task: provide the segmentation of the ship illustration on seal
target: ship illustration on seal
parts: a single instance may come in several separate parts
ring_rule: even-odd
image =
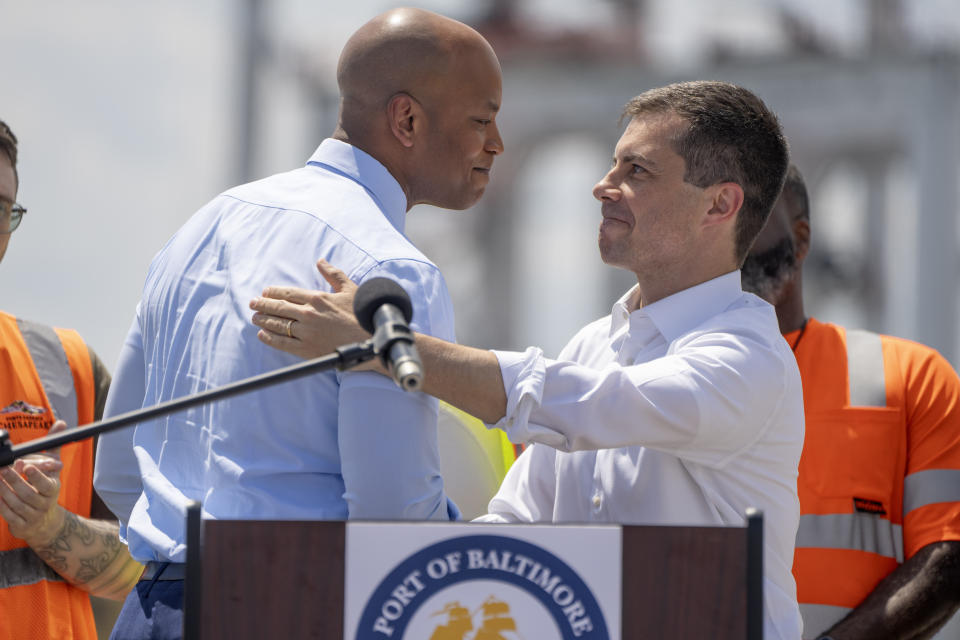
[[[446,616],[446,621],[438,625],[430,636],[430,640],[522,640],[523,636],[518,632],[516,622],[510,614],[509,604],[491,595],[477,609],[472,612],[458,601],[448,603],[440,610],[430,615],[435,616]],[[479,614],[479,626],[474,623]]]

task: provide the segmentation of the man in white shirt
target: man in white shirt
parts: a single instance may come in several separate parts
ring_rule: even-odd
[[[348,39],[336,72],[342,97],[338,125],[303,167],[231,189],[206,204],[164,246],[151,264],[135,319],[121,354],[106,411],[111,416],[199,392],[291,364],[295,359],[258,343],[245,303],[272,281],[320,288],[325,283],[308,265],[319,255],[339,263],[358,281],[384,275],[400,282],[410,295],[420,331],[454,340],[452,304],[441,273],[404,235],[405,213],[418,202],[457,210],[472,206],[484,193],[493,159],[504,149],[495,121],[501,97],[501,72],[495,53],[480,33],[461,23],[420,9],[397,9],[371,20]],[[329,371],[224,402],[212,403],[101,437],[94,486],[121,521],[121,532],[133,556],[147,565],[143,578],[127,602],[114,630],[115,638],[149,637],[151,626],[179,634],[185,552],[185,507],[192,500],[202,501],[204,518],[251,519],[452,519],[458,512],[445,493],[439,465],[436,399],[404,392],[390,381],[370,373]],[[297,328],[288,322],[286,333],[295,336]]]
[[[751,92],[722,82],[691,82],[651,90],[630,101],[624,111],[630,122],[616,147],[612,168],[593,190],[601,205],[599,248],[604,262],[633,271],[639,283],[614,305],[612,313],[581,330],[553,362],[534,347],[523,353],[493,352],[454,345],[425,336],[416,339],[426,370],[423,390],[506,430],[513,441],[533,442],[510,470],[483,520],[491,522],[609,522],[639,524],[742,524],[748,506],[765,512],[765,638],[797,640],[801,626],[791,565],[799,512],[795,480],[804,436],[800,377],[792,353],[780,335],[773,307],[740,288],[739,266],[770,213],[787,171],[787,147],[775,116]],[[344,274],[321,261],[320,270],[342,296],[274,286],[251,303],[262,341],[305,358],[326,351],[330,345],[360,339],[347,306],[353,286]],[[288,319],[297,319],[301,333],[293,340],[280,331]]]

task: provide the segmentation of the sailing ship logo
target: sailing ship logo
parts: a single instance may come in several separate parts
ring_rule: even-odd
[[[447,603],[443,609],[432,614],[434,616],[447,616],[446,623],[438,625],[430,636],[430,640],[510,640],[514,638],[524,638],[519,634],[510,632],[517,632],[517,624],[510,614],[510,605],[494,596],[490,595],[473,613],[457,601]],[[480,625],[475,627],[474,618],[481,614]]]
[[[470,535],[441,540],[414,553],[397,565],[375,588],[363,607],[354,638],[358,640],[560,640],[609,640],[603,613],[592,592],[575,570],[549,551],[531,542],[501,535]]]

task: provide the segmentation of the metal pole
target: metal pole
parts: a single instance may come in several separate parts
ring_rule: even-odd
[[[372,339],[362,343],[349,345],[339,348],[332,354],[241,380],[224,386],[161,403],[152,407],[130,412],[86,426],[33,440],[27,443],[11,447],[7,432],[0,429],[0,467],[7,466],[20,457],[54,448],[103,433],[217,400],[224,399],[263,387],[277,384],[334,368],[345,369],[373,358],[375,354]]]
[[[746,509],[747,529],[747,640],[762,640],[764,615],[763,586],[764,581],[763,566],[763,511],[753,508]]]
[[[184,588],[184,602],[183,635],[184,640],[199,640],[200,636],[201,610],[201,585],[202,513],[201,503],[197,501],[191,501],[187,507],[186,525],[187,543],[186,572]]]

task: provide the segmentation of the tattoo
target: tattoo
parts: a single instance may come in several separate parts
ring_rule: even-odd
[[[105,530],[94,521],[85,520],[68,511],[65,516],[63,526],[51,542],[35,549],[36,553],[49,565],[64,577],[75,584],[81,585],[92,581],[102,575],[107,568],[124,550],[115,531],[111,529]],[[71,576],[71,563],[75,568]]]
[[[111,554],[109,550],[104,550],[103,552],[89,558],[80,558],[81,567],[76,576],[77,583],[86,583],[91,581],[103,573],[106,568],[112,561],[117,554]]]
[[[70,543],[71,532],[78,527],[77,516],[67,511],[62,527],[52,541],[41,547],[36,548],[35,552],[49,565],[59,573],[64,574],[69,568],[67,555],[73,550]]]

